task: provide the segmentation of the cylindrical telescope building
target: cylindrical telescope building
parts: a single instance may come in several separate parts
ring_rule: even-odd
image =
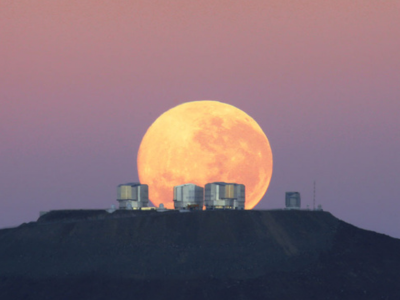
[[[301,207],[301,200],[300,193],[298,192],[286,192],[285,197],[285,203],[286,209],[300,209]]]
[[[204,188],[193,184],[189,183],[181,185],[174,186],[174,198],[173,200],[175,209],[183,209],[198,210],[202,210],[203,206]]]
[[[143,207],[148,207],[148,184],[132,183],[127,183],[118,185],[118,197],[117,201],[119,202],[119,209],[140,209]]]
[[[245,209],[245,186],[242,184],[219,182],[213,183],[209,183],[205,185],[205,202],[206,210],[221,209]]]

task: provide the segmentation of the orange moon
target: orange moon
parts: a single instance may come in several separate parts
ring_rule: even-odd
[[[138,171],[140,182],[149,186],[149,198],[154,205],[158,207],[162,202],[166,208],[174,208],[173,197],[173,186],[182,184],[191,183],[204,187],[209,182],[230,182],[244,184],[246,191],[245,209],[252,209],[263,197],[269,185],[272,176],[273,164],[272,152],[268,139],[261,128],[254,119],[241,110],[231,105],[216,101],[194,101],[179,105],[165,112],[149,127],[140,144],[137,160]]]

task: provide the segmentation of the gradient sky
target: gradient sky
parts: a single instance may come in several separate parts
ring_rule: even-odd
[[[268,137],[274,154],[274,170],[269,190],[256,208],[261,209],[284,207],[284,191],[293,190],[301,192],[303,205],[312,205],[313,181],[317,179],[317,202],[337,217],[354,225],[400,238],[400,39],[400,0],[326,0],[322,1],[282,0],[208,0],[204,1],[178,0],[113,1],[109,0],[76,0],[62,1],[0,0],[0,228],[14,226],[37,219],[41,210],[72,208],[104,208],[116,203],[116,185],[121,183],[138,180],[136,164],[137,150],[146,130],[158,116],[168,109],[183,102],[205,99],[217,100],[231,104],[245,111],[259,123]]]

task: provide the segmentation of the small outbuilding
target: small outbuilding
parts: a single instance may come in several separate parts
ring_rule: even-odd
[[[300,193],[298,192],[286,192],[285,197],[285,201],[286,209],[300,209],[301,207],[301,200]]]

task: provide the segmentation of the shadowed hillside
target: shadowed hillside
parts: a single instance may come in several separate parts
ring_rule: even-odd
[[[237,299],[359,299],[390,299],[400,295],[395,283],[400,282],[400,240],[354,227],[337,219],[327,212],[301,211],[200,211],[191,213],[144,211],[117,211],[111,215],[102,210],[53,211],[43,216],[37,221],[11,229],[0,230],[0,299],[43,299],[47,298],[68,299],[75,297],[82,299],[129,299],[134,295],[138,299],[167,299],[172,298],[219,299],[226,297]]]

